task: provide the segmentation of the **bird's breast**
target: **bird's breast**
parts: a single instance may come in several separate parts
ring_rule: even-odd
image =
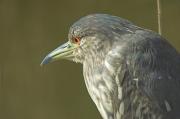
[[[83,66],[83,72],[86,86],[90,96],[96,105],[99,111],[104,119],[116,119],[114,113],[121,108],[122,113],[123,111],[123,106],[125,105],[121,105],[121,107],[116,107],[114,103],[120,103],[116,101],[123,97],[121,92],[118,96],[118,91],[122,92],[122,88],[118,88],[114,79],[115,77],[111,75],[111,72],[110,72],[103,67],[101,66],[93,66],[95,67],[89,66],[88,65],[88,64]],[[119,115],[119,118],[117,119],[121,119]],[[120,113],[119,112],[117,113],[120,114]]]

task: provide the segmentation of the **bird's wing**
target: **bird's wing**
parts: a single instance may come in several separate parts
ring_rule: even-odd
[[[114,80],[118,88],[117,94],[115,94],[115,102],[113,106],[114,110],[114,116],[118,119],[119,115],[129,119],[133,117],[138,119],[141,118],[154,119],[160,118],[175,119],[180,117],[180,71],[180,56],[178,52],[165,40],[160,36],[154,32],[141,30],[143,31],[137,31],[136,35],[132,34],[131,35],[127,35],[123,38],[128,40],[124,42],[120,41],[114,44],[113,48],[108,54],[105,61],[106,68],[114,74]]]
[[[125,49],[126,54],[128,55],[124,56],[126,61],[127,67],[127,71],[129,74],[127,81],[129,79],[133,86],[132,82],[136,82],[134,90],[135,89],[136,90],[138,95],[143,97],[144,98],[142,99],[147,98],[148,105],[151,105],[154,110],[160,111],[164,114],[166,114],[170,118],[174,118],[180,117],[180,91],[180,58],[179,54],[168,42],[158,35],[152,32],[148,31],[138,31],[137,35],[130,38],[132,38]],[[138,99],[142,100],[141,98]]]

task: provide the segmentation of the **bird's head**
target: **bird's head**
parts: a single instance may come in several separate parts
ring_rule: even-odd
[[[118,29],[121,28],[123,24],[129,24],[130,22],[121,18],[104,14],[92,14],[94,15],[89,15],[82,18],[76,22],[72,25],[69,31],[68,38],[68,42],[60,46],[48,54],[44,59],[41,64],[41,65],[61,59],[65,59],[74,61],[75,62],[83,63],[85,61],[89,59],[96,59],[100,58],[103,59],[106,54],[111,47],[112,43],[112,39],[116,38],[120,30],[120,32],[124,33],[126,31],[123,29]]]

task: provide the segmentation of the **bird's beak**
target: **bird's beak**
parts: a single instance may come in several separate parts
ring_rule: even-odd
[[[45,64],[47,64],[54,61],[61,59],[69,59],[73,58],[74,55],[73,54],[74,49],[78,48],[79,45],[71,43],[68,41],[68,42],[60,46],[51,52],[45,57],[41,63],[41,66]]]

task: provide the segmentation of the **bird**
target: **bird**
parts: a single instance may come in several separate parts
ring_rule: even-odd
[[[74,23],[72,25],[69,30],[68,37],[68,41],[51,52],[42,60],[41,66],[57,60],[64,59],[82,64],[83,68],[83,75],[86,87],[89,94],[103,119],[180,119],[180,56],[178,51],[163,37],[154,31],[139,27],[130,21],[117,16],[106,14],[96,13],[94,14],[90,14],[81,18]]]

